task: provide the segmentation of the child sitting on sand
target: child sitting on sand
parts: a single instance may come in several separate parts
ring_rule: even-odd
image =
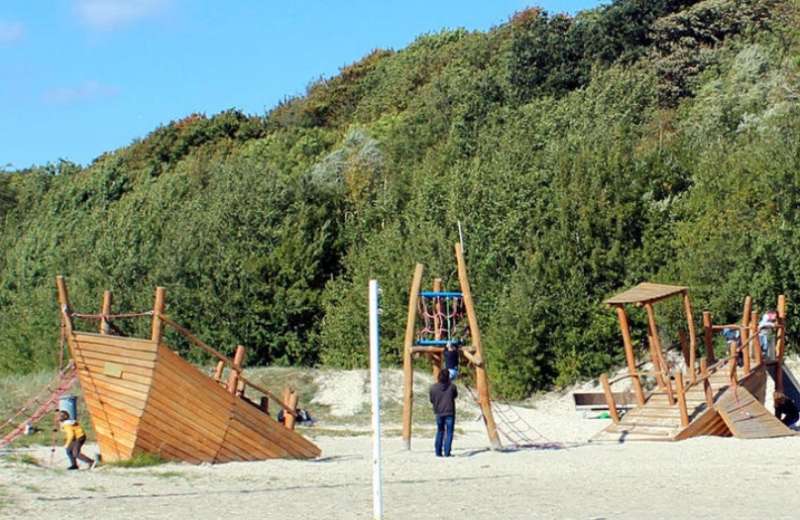
[[[89,465],[89,470],[95,466],[95,461],[84,455],[81,452],[82,447],[86,440],[86,436],[84,431],[80,424],[75,420],[71,420],[68,412],[61,410],[57,412],[61,427],[65,434],[65,442],[64,446],[70,463],[68,470],[78,470],[77,460],[81,460]]]

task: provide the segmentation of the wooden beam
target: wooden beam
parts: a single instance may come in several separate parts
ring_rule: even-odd
[[[99,334],[107,335],[111,333],[110,325],[106,317],[111,313],[112,305],[112,294],[109,290],[105,290],[103,294],[103,298],[101,310],[101,319],[99,325]]]
[[[754,339],[752,346],[754,357],[755,368],[762,364],[763,360],[763,353],[761,347],[760,342]],[[750,331],[751,337],[757,338],[758,333],[757,325],[758,321],[757,313],[753,311],[750,322]]]
[[[219,383],[221,381],[225,365],[225,361],[218,361],[215,370],[214,376],[214,380]]]
[[[473,365],[476,367],[483,366],[483,360],[478,353],[474,354],[469,351],[465,349],[460,349],[461,354]]]
[[[236,348],[231,369],[229,373],[227,384],[227,391],[234,395],[238,389],[239,377],[241,373],[246,353],[244,346],[238,345]]]
[[[689,422],[684,383],[683,375],[679,370],[675,375],[677,397],[680,413],[681,426],[684,427],[688,426]]]
[[[671,381],[669,375],[669,371],[663,356],[662,346],[659,338],[654,309],[652,303],[646,303],[644,306],[648,316],[649,336],[654,352],[654,356],[656,360],[658,369],[662,375],[660,379],[666,392],[668,401],[670,405],[675,404]]]
[[[644,394],[635,361],[635,356],[632,339],[631,338],[629,321],[623,305],[616,305],[616,311],[623,339],[623,343],[628,371],[632,378],[633,389],[636,396],[637,402],[640,406],[645,404]]]
[[[406,449],[410,449],[412,420],[413,392],[413,369],[412,348],[416,331],[416,325],[417,307],[422,280],[424,266],[418,263],[415,267],[409,292],[407,323],[405,334],[403,361],[403,417],[402,438]]]
[[[486,359],[482,350],[481,336],[479,328],[470,286],[465,259],[460,243],[455,243],[455,249],[458,271],[458,275],[469,324],[472,344],[476,352],[476,357],[482,360]],[[490,390],[484,362],[475,366],[476,383],[481,409],[486,425],[488,435],[492,449],[500,449],[501,445],[491,407]]]
[[[738,384],[737,371],[737,345],[735,341],[729,341],[729,378],[731,387],[735,388]]]
[[[293,388],[289,394],[287,404],[294,413],[284,413],[285,421],[285,425],[287,429],[294,430],[295,428],[296,413],[298,401],[298,394]]]
[[[686,315],[689,338],[689,366],[691,367],[690,378],[692,384],[696,383],[696,370],[697,372],[696,361],[697,343],[695,326],[691,302],[688,291],[684,291],[683,298],[684,310]]]
[[[437,299],[434,317],[434,339],[441,340],[443,335],[443,328],[440,317],[442,313],[442,306],[441,299]],[[431,354],[432,368],[432,373],[434,382],[438,381],[439,374],[442,368],[443,354],[443,350],[435,353]],[[443,283],[441,278],[435,278],[433,284],[433,292],[441,292],[443,289]]]
[[[163,331],[163,326],[161,316],[165,310],[165,289],[162,287],[157,287],[155,292],[154,313],[152,319],[151,340],[157,343],[161,342]]]
[[[782,392],[784,388],[783,379],[783,371],[782,371],[786,340],[785,339],[786,305],[786,295],[779,295],[777,305],[777,325],[775,333],[776,335],[776,390]]]
[[[716,361],[713,348],[713,339],[712,316],[709,311],[705,311],[702,313],[704,330],[704,340],[707,362],[713,365]]]
[[[617,409],[613,394],[609,382],[608,375],[604,372],[599,378],[602,385],[606,401],[611,418],[614,423],[617,424],[620,422],[620,418]]]
[[[73,321],[70,315],[71,311],[68,292],[64,277],[60,275],[56,277],[56,281],[62,324],[65,328],[66,334],[71,335],[73,330]]]
[[[748,294],[745,298],[741,324],[741,331],[740,335],[742,344],[744,348],[742,349],[743,365],[743,369],[745,374],[749,373],[750,363],[749,361],[751,342],[750,343],[751,333],[750,325],[752,314],[752,297]]]
[[[701,376],[703,379],[704,392],[706,401],[707,409],[711,409],[713,406],[713,391],[709,377],[708,367],[706,358],[701,358],[700,364]]]

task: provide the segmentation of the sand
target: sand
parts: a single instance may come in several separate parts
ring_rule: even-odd
[[[674,443],[591,444],[589,438],[608,424],[608,420],[584,418],[573,410],[569,394],[549,394],[533,402],[535,408],[513,407],[542,435],[539,442],[560,441],[564,448],[526,449],[491,452],[480,422],[465,418],[456,425],[465,432],[455,437],[453,458],[434,458],[430,433],[415,437],[410,453],[395,436],[384,439],[385,519],[668,518],[793,518],[800,505],[795,488],[800,472],[800,438],[748,441],[709,437]],[[229,518],[372,519],[370,444],[369,436],[316,438],[324,457],[314,461],[272,461],[193,466],[173,463],[138,469],[100,467],[91,471],[67,472],[60,449],[53,463],[60,469],[48,468],[49,449],[40,447],[30,452],[42,462],[43,467],[0,460],[0,518],[78,519],[93,518],[125,519],[188,518],[195,520]]]

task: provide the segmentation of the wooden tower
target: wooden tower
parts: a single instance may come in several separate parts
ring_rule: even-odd
[[[443,324],[434,318],[434,332],[435,338],[431,341],[422,342],[417,339],[417,322],[420,296],[430,296],[437,297],[437,305],[441,305],[442,298],[462,298],[468,322],[470,345],[462,345],[459,351],[468,364],[474,367],[478,399],[492,449],[499,449],[501,445],[492,412],[489,386],[479,328],[461,244],[456,243],[455,252],[460,288],[460,292],[448,292],[443,290],[441,278],[434,279],[433,291],[424,293],[421,290],[424,267],[421,263],[416,265],[409,293],[407,326],[405,333],[403,364],[404,371],[403,386],[403,426],[402,435],[406,448],[410,450],[411,436],[413,393],[413,358],[422,354],[431,360],[434,379],[438,378],[444,349]]]

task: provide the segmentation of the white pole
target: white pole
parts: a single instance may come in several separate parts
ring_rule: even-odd
[[[376,280],[369,280],[369,326],[370,348],[370,363],[372,418],[373,442],[372,464],[373,482],[373,520],[381,520],[383,516],[381,446],[380,403],[380,364],[379,345],[380,341],[379,334],[379,288]]]

